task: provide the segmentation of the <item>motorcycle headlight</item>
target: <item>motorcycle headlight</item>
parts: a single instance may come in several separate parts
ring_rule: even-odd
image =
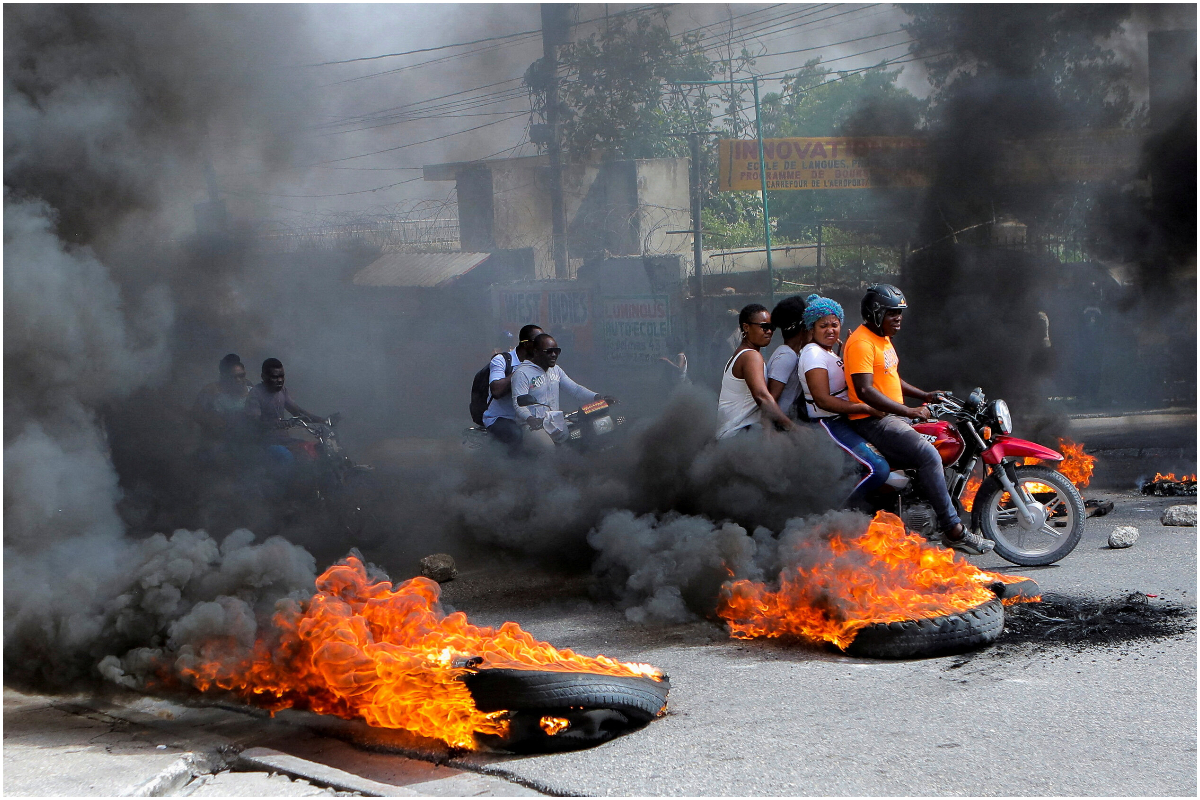
[[[614,423],[611,417],[605,416],[598,419],[593,420],[593,429],[596,434],[603,434],[610,433],[614,428]]]
[[[1012,432],[1012,424],[1011,415],[1007,405],[1004,400],[995,400],[993,406],[993,415],[1002,434],[1008,434]]]

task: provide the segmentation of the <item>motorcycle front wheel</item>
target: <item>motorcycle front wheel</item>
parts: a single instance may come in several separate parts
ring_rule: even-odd
[[[1083,499],[1074,485],[1061,473],[1043,466],[1020,466],[1015,469],[1018,485],[1023,485],[1036,503],[1035,513],[1037,518],[1031,523],[1022,518],[1013,500],[994,476],[990,476],[979,490],[976,502],[981,534],[994,542],[996,554],[1013,563],[1024,566],[1048,565],[1064,558],[1076,547],[1083,533],[1086,518]]]

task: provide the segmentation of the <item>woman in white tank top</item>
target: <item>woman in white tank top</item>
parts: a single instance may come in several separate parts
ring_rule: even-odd
[[[759,304],[750,304],[739,313],[739,324],[742,336],[739,346],[727,364],[723,375],[718,410],[718,439],[726,438],[750,427],[761,425],[763,416],[787,430],[793,430],[795,425],[780,408],[768,390],[765,372],[765,363],[760,352],[771,340],[774,327],[771,323],[769,310]]]

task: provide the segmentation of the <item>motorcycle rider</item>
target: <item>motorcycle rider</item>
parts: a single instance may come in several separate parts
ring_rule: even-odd
[[[898,373],[898,357],[890,339],[901,329],[902,315],[908,304],[899,289],[887,284],[870,285],[861,302],[862,324],[847,338],[843,358],[850,403],[863,403],[885,414],[877,418],[861,412],[849,414],[852,425],[861,436],[877,448],[891,464],[906,464],[916,468],[918,484],[937,515],[943,545],[974,556],[993,550],[993,543],[966,529],[957,514],[947,491],[941,458],[934,446],[913,429],[910,420],[929,420],[933,415],[925,405],[913,409],[903,404],[906,396],[927,402],[937,401],[940,391],[926,392],[903,381]]]
[[[581,405],[603,399],[612,404],[616,403],[615,398],[605,397],[573,381],[556,363],[561,350],[552,336],[542,333],[533,337],[532,348],[529,360],[521,362],[511,375],[511,392],[513,409],[517,421],[526,425],[532,432],[545,428],[555,442],[564,439],[569,435],[561,419],[560,393],[565,391],[570,398]],[[539,406],[523,407],[517,403],[517,398],[529,394],[533,397]]]
[[[519,447],[523,437],[523,428],[516,423],[510,389],[511,373],[521,363],[529,359],[532,353],[533,339],[544,331],[538,325],[528,324],[519,329],[517,346],[508,353],[512,368],[506,373],[506,360],[503,353],[498,354],[492,358],[489,367],[489,383],[491,398],[483,415],[483,424],[486,431],[511,448]]]
[[[721,439],[730,437],[750,428],[762,426],[764,418],[787,431],[795,430],[795,424],[780,408],[768,388],[765,363],[760,351],[770,343],[774,329],[770,313],[763,305],[755,303],[744,307],[739,314],[740,344],[724,367],[718,406],[718,427],[716,438]]]
[[[218,380],[206,385],[199,391],[193,406],[193,415],[210,441],[221,442],[232,436],[239,427],[251,384],[247,379],[245,368],[238,354],[230,353],[222,358],[218,366]]]
[[[848,389],[843,362],[836,352],[844,317],[842,306],[834,300],[814,294],[808,297],[802,323],[810,331],[812,341],[804,347],[800,354],[798,369],[800,384],[810,420],[818,423],[835,442],[866,469],[866,473],[854,488],[845,502],[848,507],[868,511],[866,498],[887,481],[890,471],[887,462],[872,445],[857,433],[846,418],[847,414],[864,412],[879,418],[883,413],[863,403],[852,403],[847,399]]]
[[[800,377],[797,369],[800,351],[809,341],[809,330],[804,326],[805,300],[797,295],[781,300],[771,312],[771,321],[780,330],[783,341],[774,351],[766,364],[767,387],[780,409],[792,419],[808,422],[804,400],[797,402],[800,390]]]
[[[245,406],[245,417],[256,427],[271,463],[286,470],[296,464],[291,445],[296,441],[287,433],[285,412],[310,422],[320,422],[321,418],[302,409],[291,398],[285,386],[285,372],[282,363],[277,358],[268,358],[262,363],[261,374],[262,382],[250,390]]]

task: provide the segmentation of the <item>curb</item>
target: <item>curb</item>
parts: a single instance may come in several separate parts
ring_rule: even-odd
[[[283,774],[294,779],[298,778],[317,785],[330,787],[342,791],[355,792],[368,796],[423,796],[411,789],[369,780],[345,771],[306,760],[267,748],[255,747],[242,752],[232,766],[241,771],[273,772]]]

